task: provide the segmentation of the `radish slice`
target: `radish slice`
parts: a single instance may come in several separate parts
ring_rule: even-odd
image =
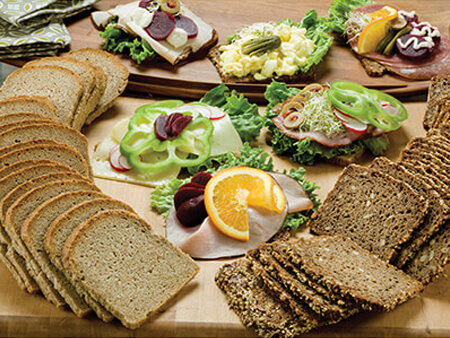
[[[341,112],[336,109],[334,111],[335,115],[342,123],[346,128],[354,132],[359,133],[365,133],[367,130],[368,126],[364,123],[359,120],[349,116],[341,114]]]
[[[182,113],[183,112],[188,112],[196,114],[199,114],[205,117],[209,118],[211,114],[211,110],[208,107],[199,105],[198,105],[185,104],[181,106],[173,109],[174,111]]]
[[[125,157],[122,156],[120,152],[120,145],[117,145],[111,149],[109,156],[109,160],[111,167],[115,170],[119,172],[124,172],[128,171],[132,169],[130,165],[128,163]]]
[[[359,121],[364,124],[371,124],[367,121],[369,120],[354,117],[342,111],[335,107],[333,107],[335,111],[339,112],[339,114],[344,116],[350,119],[355,119]]]
[[[211,108],[211,113],[210,120],[219,120],[225,117],[226,115],[226,113],[222,110],[218,108]]]

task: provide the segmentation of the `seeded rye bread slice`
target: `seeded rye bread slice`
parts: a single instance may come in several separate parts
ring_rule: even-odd
[[[317,236],[309,238],[301,238],[297,241],[273,243],[274,250],[288,257],[291,262],[301,268],[309,276],[333,292],[340,294],[344,297],[352,299],[355,304],[360,304],[362,308],[367,310],[390,311],[400,304],[417,295],[423,288],[422,284],[387,262],[359,246],[352,240],[343,236]]]
[[[429,200],[429,210],[422,223],[412,235],[410,240],[406,242],[396,258],[393,264],[400,268],[411,258],[420,246],[430,238],[432,234],[436,232],[445,222],[449,215],[449,208],[445,203],[437,192],[424,182],[419,180],[399,165],[384,157],[377,157],[372,163],[370,168],[378,170],[410,185],[414,190],[425,198]]]
[[[0,126],[2,126],[6,124],[14,123],[26,121],[34,121],[38,120],[45,121],[54,121],[54,119],[53,119],[48,116],[37,113],[31,112],[19,112],[15,113],[11,113],[3,115],[0,115]]]
[[[430,126],[431,129],[437,128],[441,125],[450,122],[450,95],[445,96],[447,97],[442,97],[437,101],[434,116],[432,122]]]
[[[318,302],[314,297],[309,298],[313,301],[310,302],[303,297],[294,293],[290,287],[286,287],[283,283],[283,277],[277,276],[275,272],[272,275],[269,271],[271,267],[263,264],[253,256],[249,255],[249,259],[251,263],[251,268],[253,272],[261,281],[267,289],[269,289],[273,296],[287,303],[291,310],[303,318],[306,312],[310,317],[310,321],[315,328],[336,323],[345,318],[343,314],[341,314],[337,311],[332,311],[332,306],[327,306],[315,307]],[[299,289],[293,289],[297,291]],[[313,306],[315,310],[312,309]]]
[[[88,116],[85,123],[90,124],[98,117],[109,109],[117,98],[123,93],[128,83],[129,71],[116,57],[109,53],[99,49],[91,48],[84,48],[82,49],[74,50],[69,53],[70,56],[80,60],[88,61],[101,68],[107,76],[106,87],[104,93],[93,112]]]
[[[97,73],[97,69],[89,62],[76,59],[72,57],[67,56],[63,57],[48,57],[39,59],[26,63],[25,66],[35,65],[33,66],[44,65],[57,65],[68,69],[78,74],[83,82],[84,88],[83,94],[71,124],[72,127],[78,130],[82,128],[86,119],[93,110],[103,94],[96,84],[99,80]]]
[[[301,318],[296,314],[284,303],[278,298],[273,297],[269,290],[264,286],[259,278],[255,275],[251,269],[251,264],[248,258],[244,257],[222,266],[218,270],[215,277],[215,282],[219,289],[221,289],[225,295],[228,306],[235,312],[241,321],[247,327],[254,328],[259,337],[293,337],[311,330],[315,326],[311,323],[305,323],[304,318]]]
[[[288,271],[287,267],[283,265],[272,256],[272,245],[263,245],[247,254],[252,263],[252,268],[255,274],[262,277],[265,285],[280,296],[286,292],[291,293],[301,307],[308,307],[322,317],[323,324],[328,324],[335,323],[357,312],[359,309],[349,302],[346,304],[342,302],[340,304],[318,292],[309,285],[313,282],[306,283],[304,279],[301,280],[297,279],[297,275]],[[278,290],[271,287],[266,281],[271,279],[275,280],[279,285]],[[307,275],[303,274],[303,278],[308,279]],[[293,309],[295,312],[295,305]]]
[[[64,274],[69,281],[73,284],[79,294],[83,296],[86,301],[101,320],[108,322],[115,318],[105,308],[91,297],[89,295],[76,278],[70,275],[68,271],[63,267],[61,258],[62,248],[67,239],[77,226],[92,216],[102,211],[109,210],[126,210],[131,212],[135,212],[131,207],[120,201],[108,197],[103,198],[98,198],[91,200],[85,201],[60,214],[50,225],[45,235],[44,246],[46,252],[50,260],[59,271]]]
[[[263,80],[258,81],[254,77],[250,75],[243,77],[230,76],[224,73],[221,66],[221,63],[220,54],[221,56],[220,47],[224,45],[217,45],[210,49],[207,55],[213,64],[222,80],[222,82],[227,83],[269,83],[273,80],[279,81],[287,83],[296,83],[300,81],[312,81],[316,79],[317,75],[317,65],[313,65],[306,73],[299,72],[298,74],[291,76],[286,75],[280,76],[276,76]]]
[[[73,119],[74,112],[77,110],[78,104],[83,93],[83,83],[79,76],[75,73],[65,68],[58,66],[30,66],[28,67],[20,68],[9,75],[0,89],[0,100],[24,95],[39,96],[47,97],[55,107],[57,111],[57,120],[65,124],[70,125]]]
[[[426,137],[427,136],[442,136],[446,138],[448,140],[450,140],[450,122],[448,123],[444,123],[439,126],[438,127],[427,131]]]
[[[121,321],[124,326],[131,329],[135,329],[141,325],[152,315],[171,299],[198,273],[199,268],[191,258],[162,237],[154,233],[150,225],[133,213],[120,210],[111,210],[98,213],[87,220],[74,230],[67,240],[63,248],[62,257],[63,266],[80,281],[90,295]]]
[[[51,281],[45,275],[24,244],[20,236],[21,227],[23,223],[33,210],[34,210],[41,204],[47,200],[52,198],[60,194],[72,191],[85,190],[99,190],[90,180],[84,178],[82,179],[69,179],[55,180],[32,189],[16,200],[7,211],[4,223],[5,227],[10,235],[14,246],[18,253],[24,257],[29,271],[37,282],[45,298],[57,306],[62,306],[66,305],[64,300],[54,287]],[[53,174],[55,177],[59,174]]]
[[[450,74],[445,75],[438,75],[431,78],[430,85],[428,91],[427,106],[424,117],[423,124],[425,130],[429,130],[432,126],[434,118],[439,108],[443,101],[442,98],[450,96]]]
[[[363,248],[377,255],[383,260],[390,261],[394,259],[398,250],[410,237],[415,228],[421,223],[428,209],[428,201],[419,195],[406,184],[378,171],[356,165],[351,165],[344,169],[334,186],[319,209],[312,216],[307,224],[313,233],[321,235],[343,235],[353,240]]]
[[[73,206],[85,201],[101,197],[106,195],[94,190],[81,190],[60,194],[46,201],[36,208],[27,218],[24,222],[21,228],[21,237],[27,248],[49,280],[53,283],[54,287],[58,291],[75,314],[80,317],[84,317],[91,312],[91,308],[62,273],[52,265],[44,249],[44,240],[45,234],[50,224],[61,214]]]
[[[52,103],[47,97],[37,96],[29,96],[28,95],[14,97],[6,99],[0,101],[0,115],[8,115],[14,113],[27,112],[31,112],[40,114],[48,117],[53,120],[57,120],[57,113],[56,109]]]
[[[50,145],[36,145],[10,151],[0,156],[0,169],[21,161],[28,160],[38,160],[42,159],[51,160],[68,166],[74,169],[81,174],[87,177],[90,175],[90,167],[80,153],[74,149],[74,148],[64,144],[54,144]],[[18,145],[13,146],[9,146],[12,148]]]
[[[28,141],[35,139],[48,139],[69,145],[76,149],[84,158],[89,164],[88,143],[87,138],[78,131],[61,123],[52,122],[50,123],[32,123],[10,129],[0,134],[0,147],[6,147],[13,144]]]

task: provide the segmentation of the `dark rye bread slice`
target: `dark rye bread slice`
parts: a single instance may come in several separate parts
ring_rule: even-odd
[[[428,201],[419,195],[406,184],[378,171],[356,165],[351,165],[344,169],[334,186],[316,213],[314,213],[307,224],[313,233],[321,235],[343,235],[353,240],[362,247],[377,255],[383,260],[392,261],[401,245],[407,241],[416,227],[421,223],[428,209]]]
[[[189,256],[174,246],[163,237],[156,234],[148,223],[133,213],[121,210],[107,210],[99,213],[91,217],[74,230],[67,240],[63,248],[62,257],[63,266],[79,280],[92,297],[100,303],[111,313],[120,320],[125,327],[135,329],[142,325],[152,314],[159,310],[183,288],[198,273],[199,267]]]
[[[32,211],[47,200],[66,192],[81,190],[94,190],[98,189],[90,180],[85,178],[77,179],[65,179],[57,180],[58,174],[51,174],[55,176],[55,180],[51,181],[46,184],[38,186],[30,190],[15,201],[7,211],[4,222],[5,228],[7,228],[13,242],[14,247],[17,251],[25,260],[29,271],[38,284],[45,298],[57,306],[62,306],[66,305],[64,300],[54,287],[52,282],[46,277],[20,237],[21,227],[23,223]]]
[[[72,147],[64,144],[60,144],[58,145],[39,145],[31,146],[14,151],[14,150],[0,156],[0,169],[21,161],[28,160],[38,160],[42,159],[51,160],[68,166],[74,169],[81,174],[87,177],[90,175],[90,167],[81,154]],[[15,147],[15,145],[10,148]]]
[[[450,95],[447,96],[439,99],[436,105],[435,112],[432,122],[430,126],[431,129],[437,128],[441,125],[450,122]]]
[[[300,72],[292,76],[285,75],[272,77],[267,79],[258,81],[254,77],[250,75],[243,77],[230,76],[224,73],[221,67],[221,63],[220,56],[221,56],[220,47],[224,45],[217,45],[210,49],[207,55],[213,64],[222,80],[222,82],[227,83],[269,83],[273,80],[279,81],[287,83],[297,83],[300,81],[314,81],[317,77],[317,65],[314,65],[305,73]]]
[[[56,109],[57,113],[57,120],[69,126],[73,119],[73,115],[77,108],[83,93],[83,84],[80,76],[69,69],[53,65],[43,65],[41,66],[32,66],[20,68],[9,75],[4,82],[0,90],[0,99],[6,99],[14,97],[26,95],[47,97],[52,103]]]
[[[283,255],[287,256],[292,263],[298,266],[312,278],[333,292],[340,294],[344,297],[352,299],[355,304],[360,304],[363,309],[370,310],[388,311],[393,309],[398,305],[417,295],[423,288],[422,284],[387,262],[359,246],[353,241],[343,236],[317,236],[308,238],[301,238],[297,241],[274,243],[274,250]]]
[[[84,61],[88,61],[101,68],[107,77],[105,90],[100,100],[92,113],[87,118],[85,122],[86,124],[90,124],[98,117],[109,109],[115,101],[124,91],[128,83],[129,71],[114,55],[102,50],[94,48],[82,48],[70,52],[68,56]]]
[[[0,116],[23,112],[31,112],[36,113],[47,116],[53,120],[57,120],[57,113],[56,109],[49,99],[45,97],[37,96],[30,96],[20,96],[14,97],[0,101]]]
[[[27,218],[24,222],[21,228],[21,237],[27,248],[42,270],[75,314],[80,317],[84,317],[91,312],[91,308],[62,273],[52,265],[44,249],[44,240],[45,234],[50,224],[61,214],[73,206],[85,201],[101,197],[105,195],[96,190],[80,190],[60,194],[46,201],[37,207]]]
[[[228,306],[235,312],[243,324],[247,327],[254,328],[259,337],[294,337],[300,334],[308,332],[313,328],[313,324],[306,323],[305,319],[292,312],[290,308],[272,295],[264,286],[251,269],[251,262],[245,257],[220,267],[215,276],[215,282],[219,289],[221,289],[225,295]]]
[[[407,263],[402,269],[408,274],[422,283],[427,284],[443,273],[445,265],[448,264],[450,256],[450,220],[447,220],[443,226],[425,243],[416,252],[415,256],[407,262]]]
[[[42,114],[31,112],[19,112],[15,113],[11,113],[3,115],[0,115],[0,126],[11,123],[14,123],[26,121],[34,121],[38,120],[45,121],[53,121],[55,120],[50,117]]]
[[[431,128],[436,113],[439,106],[442,102],[442,98],[450,96],[450,74],[441,74],[443,75],[438,75],[431,78],[430,85],[428,89],[427,107],[425,113],[423,123],[424,129],[427,130]]]
[[[86,201],[74,206],[57,217],[50,225],[45,235],[44,246],[46,253],[53,264],[74,286],[79,294],[83,296],[86,301],[101,320],[108,322],[115,318],[100,304],[91,297],[89,295],[76,278],[72,278],[68,271],[63,268],[61,255],[63,246],[67,239],[77,226],[85,221],[92,216],[102,211],[109,210],[126,210],[131,212],[135,212],[130,206],[118,200],[113,199],[109,197],[104,197]]]
[[[316,313],[318,320],[317,326],[326,325],[336,323],[359,310],[351,307],[347,308],[324,298],[306,283],[301,282],[276,260],[272,256],[270,252],[272,250],[270,245],[264,245],[246,254],[252,263],[251,267],[253,271],[274,294],[282,300],[289,298],[288,304],[295,313],[299,308],[303,312],[308,308]]]
[[[422,223],[413,233],[410,240],[406,242],[402,249],[399,252],[393,264],[400,268],[413,256],[415,251],[425,242],[444,224],[446,219],[449,215],[449,208],[437,192],[428,185],[415,177],[397,163],[390,160],[384,157],[377,157],[372,163],[370,168],[380,171],[408,184],[425,198],[429,200],[429,210]]]
[[[53,122],[49,122],[47,123],[28,123],[21,126],[17,126],[4,132],[0,133],[0,147],[5,147],[17,143],[29,141],[35,139],[48,139],[69,145],[76,149],[84,158],[89,163],[88,143],[87,138],[78,131],[61,123]]]

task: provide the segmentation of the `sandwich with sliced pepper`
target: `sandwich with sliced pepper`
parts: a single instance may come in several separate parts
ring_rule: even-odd
[[[274,81],[266,88],[265,97],[269,102],[265,115],[266,124],[269,128],[269,142],[276,154],[290,156],[293,161],[310,166],[320,159],[339,165],[346,165],[356,161],[367,149],[374,155],[381,155],[387,150],[389,143],[387,134],[401,127],[401,122],[407,119],[408,115],[407,111],[401,102],[392,96],[377,90],[369,89],[355,83],[347,81],[335,81],[328,85],[315,83],[307,86],[301,90],[289,87],[284,83]]]

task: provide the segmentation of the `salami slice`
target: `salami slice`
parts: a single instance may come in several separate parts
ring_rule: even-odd
[[[434,75],[450,73],[450,38],[442,34],[440,43],[433,51],[429,57],[419,60],[407,59],[395,54],[388,56],[376,52],[364,54],[360,54],[363,56],[379,63],[385,67],[391,72],[412,80],[428,80]],[[361,13],[370,13],[378,10],[385,6],[384,4],[373,4],[367,6],[361,7],[354,10],[354,12]],[[354,52],[358,54],[357,43],[357,39],[354,39],[350,34],[348,35],[349,43]]]

